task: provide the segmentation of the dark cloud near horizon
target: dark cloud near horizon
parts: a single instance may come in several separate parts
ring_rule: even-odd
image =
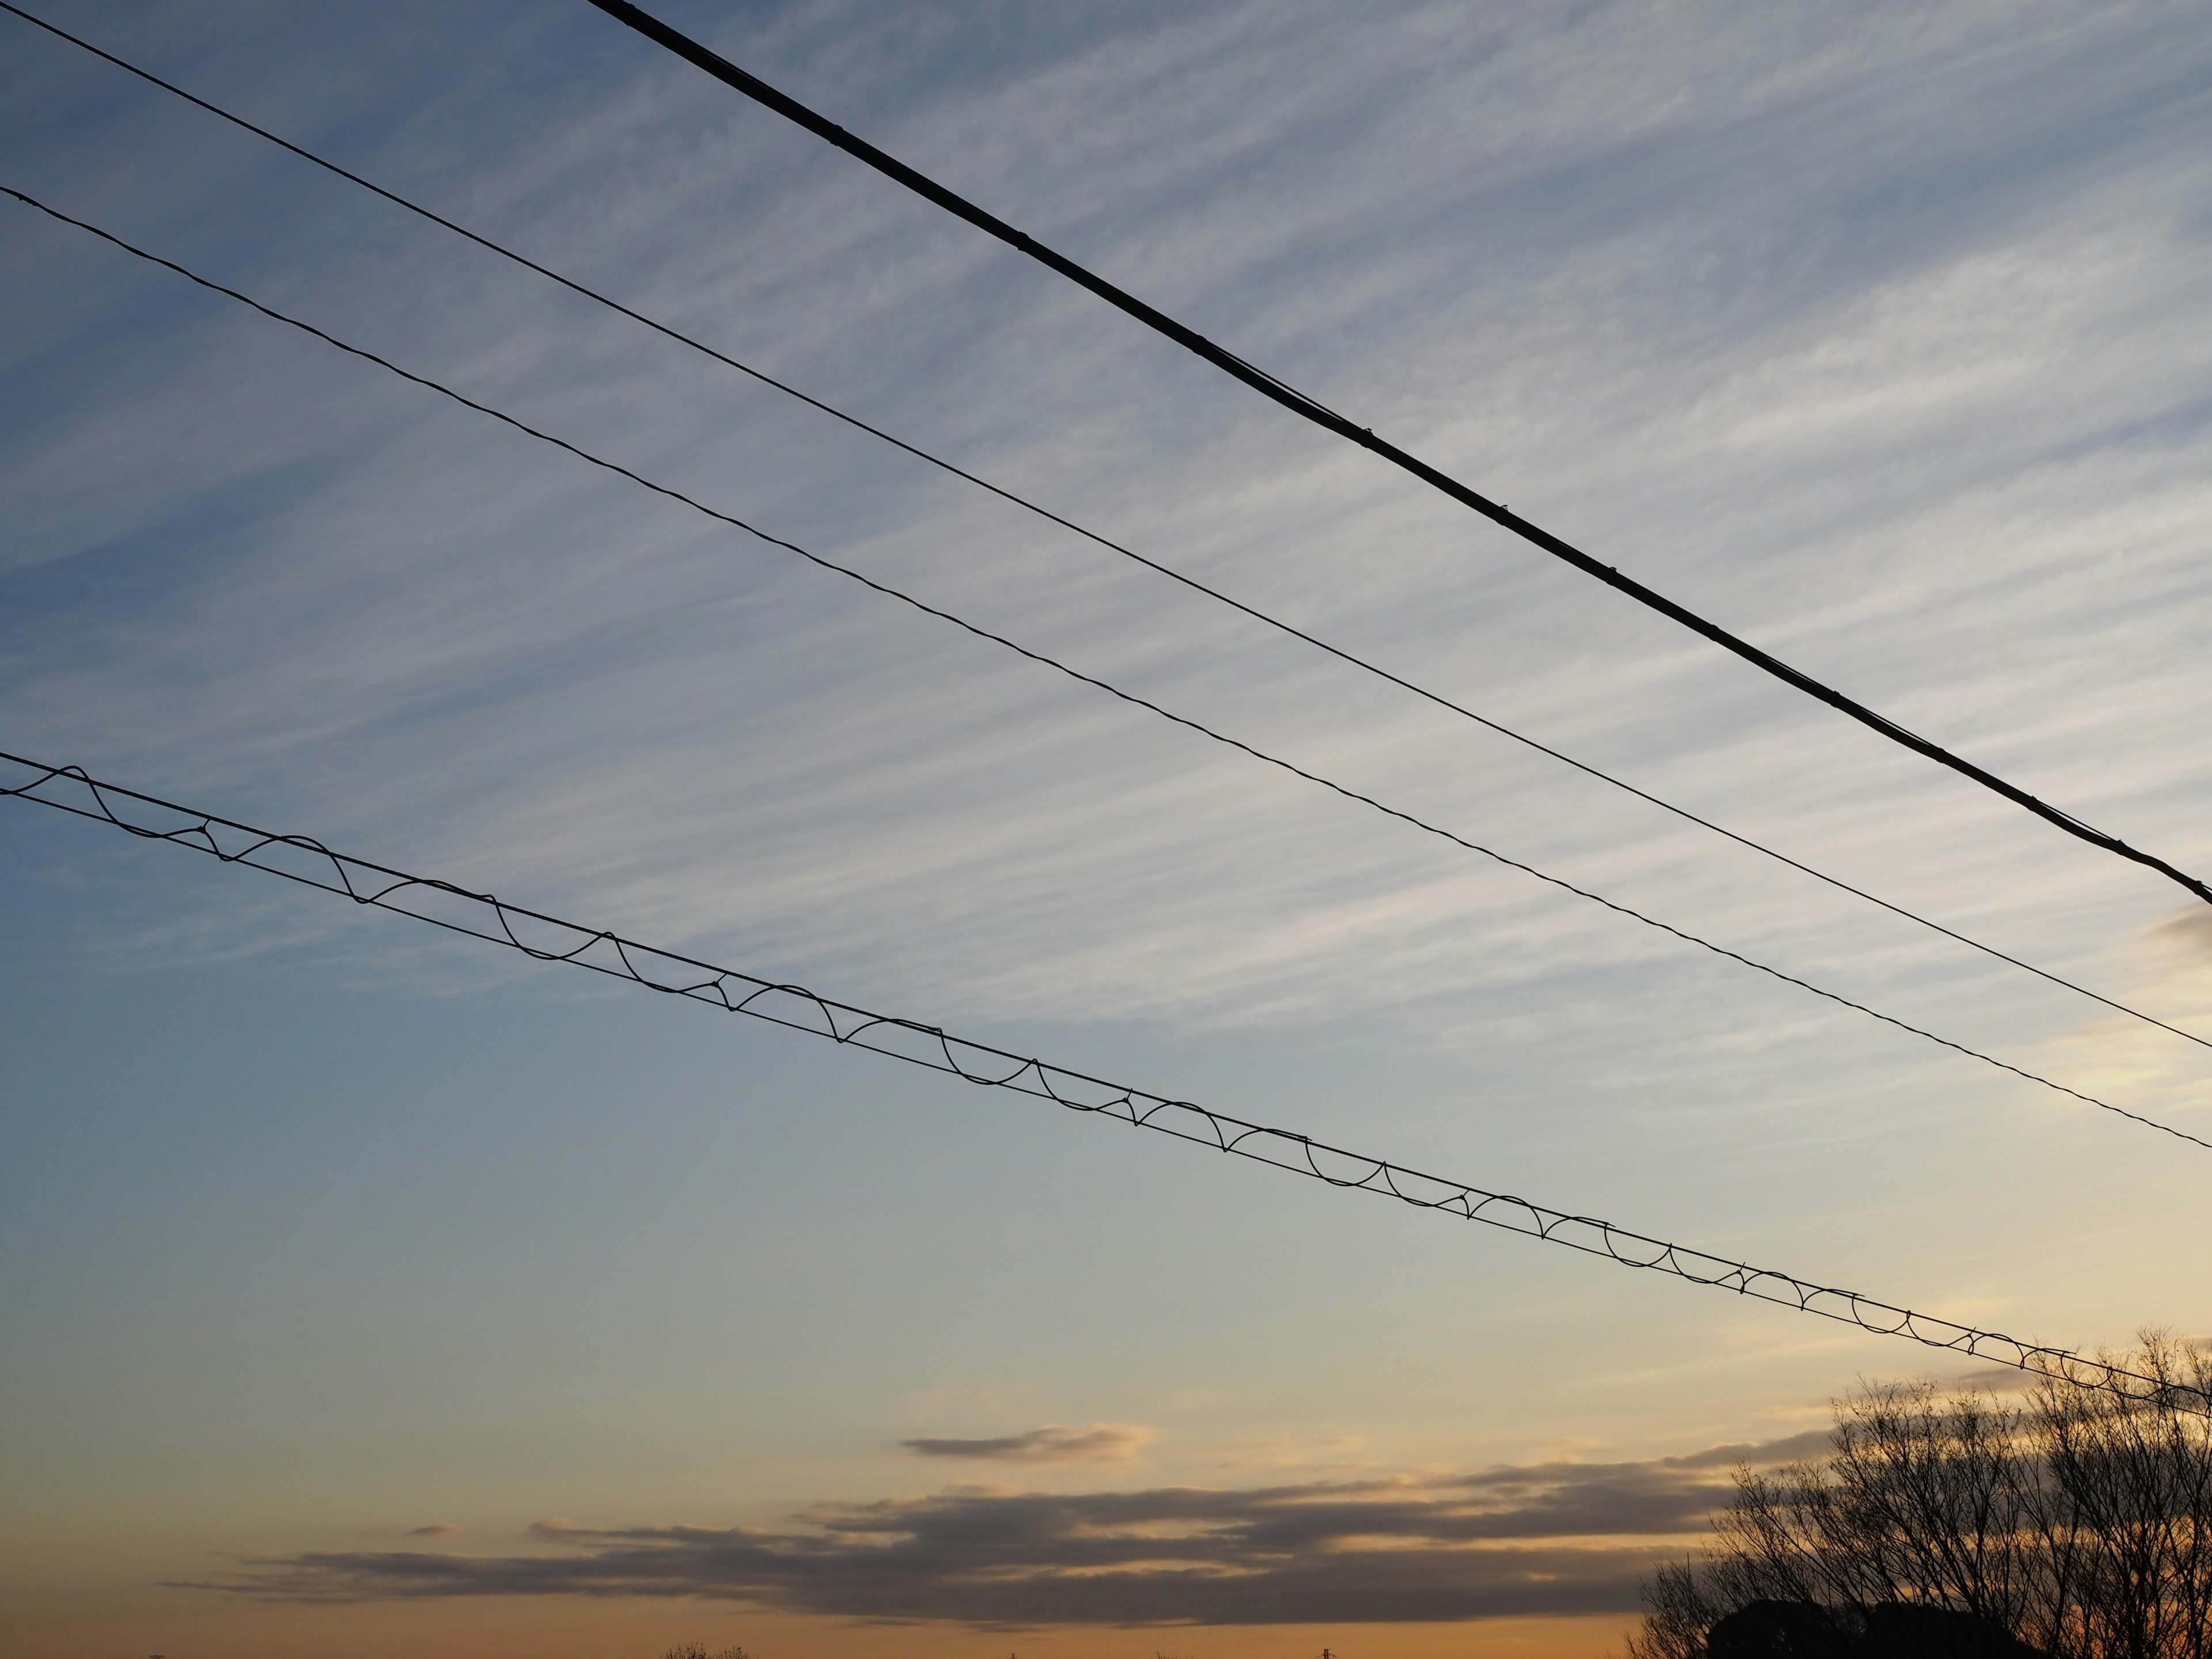
[[[901,1446],[921,1455],[940,1458],[1037,1462],[1124,1461],[1152,1438],[1151,1431],[1135,1426],[1118,1425],[1095,1425],[1078,1430],[1048,1425],[1018,1435],[990,1438],[919,1437],[901,1441]]]
[[[269,1600],[329,1602],[478,1595],[678,1596],[748,1601],[786,1611],[891,1622],[938,1620],[999,1629],[1064,1625],[1389,1623],[1634,1611],[1638,1578],[1693,1534],[1729,1494],[1728,1468],[1803,1456],[1826,1444],[1825,1431],[1768,1443],[1717,1446],[1679,1457],[1622,1463],[1549,1462],[1461,1474],[1224,1490],[1179,1487],[1065,1495],[956,1486],[930,1496],[821,1504],[796,1516],[797,1530],[662,1525],[600,1529],[545,1521],[531,1528],[532,1539],[560,1553],[493,1557],[411,1552],[318,1553],[249,1560],[226,1579],[182,1585]]]

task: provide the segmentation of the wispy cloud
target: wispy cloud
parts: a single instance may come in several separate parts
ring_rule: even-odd
[[[1826,1443],[1822,1431],[1772,1442],[1717,1445],[1680,1456],[1620,1463],[1546,1462],[1457,1474],[1287,1484],[1242,1491],[1181,1487],[1068,1494],[954,1487],[932,1495],[820,1504],[797,1516],[793,1530],[663,1525],[599,1528],[549,1520],[530,1528],[539,1553],[504,1556],[379,1553],[317,1553],[247,1561],[233,1576],[191,1586],[261,1599],[331,1601],[504,1595],[686,1596],[749,1601],[793,1611],[884,1620],[947,1620],[983,1626],[1425,1621],[1512,1615],[1626,1612],[1635,1607],[1637,1579],[1724,1501],[1733,1466],[1802,1456]],[[1017,1445],[1028,1436],[952,1445]]]
[[[937,1458],[1041,1463],[1126,1462],[1154,1437],[1152,1431],[1133,1425],[1096,1425],[1077,1430],[1048,1425],[1018,1435],[981,1438],[921,1437],[902,1440],[901,1446],[921,1455]]]
[[[1819,1445],[1818,1424],[1759,1404],[1818,1398],[1861,1367],[1928,1356],[1856,1332],[1267,1177],[763,1032],[715,1034],[696,1062],[647,1000],[543,1087],[560,998],[596,994],[527,963],[167,850],[97,848],[46,878],[75,935],[150,966],[81,1030],[10,1174],[42,1267],[27,1308],[52,1376],[116,1376],[108,1333],[165,1320],[163,1401],[119,1418],[111,1389],[39,1389],[40,1443],[124,1446],[173,1401],[313,1398],[345,1417],[279,1550],[218,1586],[238,1597],[714,1596],[846,1616],[972,1622],[1471,1617],[1632,1607],[1637,1573],[1693,1535],[1736,1455]],[[2075,1104],[1869,1027],[1152,720],[555,453],[4,204],[0,697],[9,747],[1068,1064],[1850,1286],[2093,1346],[2156,1319],[2205,1325],[2191,1167]],[[2131,842],[2212,865],[2212,33],[2185,1],[1309,0],[991,9],[836,0],[715,8],[682,1],[714,46],[1378,431],[1618,566]],[[2212,1031],[2212,962],[2152,879],[1974,793],[1177,355],[1070,288],[578,6],[149,7],[56,1],[103,43],[957,463],[1714,819],[1996,944]],[[713,504],[1406,810],[1914,1021],[2144,1109],[2212,1121],[2201,1050],[2084,1008],[1318,657],[522,274],[1,18],[0,131],[12,183]],[[589,1524],[488,1540],[446,1451],[458,1434],[578,1496]],[[360,1000],[360,1049],[309,1054],[269,975],[195,972],[265,951]],[[533,988],[417,1044],[380,1038],[398,985]],[[791,1486],[794,1449],[862,1444],[900,1461],[896,1486]],[[1671,1461],[1579,1463],[1619,1445],[1816,1431]],[[192,1020],[240,1070],[191,1069],[148,1016]],[[434,1377],[457,1413],[352,1411]],[[399,1536],[388,1491],[441,1493],[438,1521]],[[208,1468],[264,1455],[210,1419]],[[36,976],[39,928],[7,929],[10,971]]]
[[[2058,1035],[2051,1046],[2062,1062],[2090,1083],[2199,1133],[2212,1113],[2212,1073],[2204,1048],[2142,1023],[2115,1016],[2084,1023]],[[2129,1000],[2179,1029],[2212,1040],[2212,908],[2194,903],[2144,930],[2133,943]]]
[[[1660,580],[1727,594],[1729,620],[1826,662],[1875,700],[1926,698],[1943,735],[2035,751],[2047,793],[2088,809],[2123,788],[2146,843],[2180,835],[2202,763],[2142,722],[2200,723],[2201,692],[2171,696],[2202,514],[2201,158],[2143,140],[2143,113],[2188,96],[2205,49],[2165,10],[2030,9],[2014,28],[1875,5],[1846,28],[1798,9],[1735,9],[1723,37],[1687,13],[1603,7],[1585,23],[1540,7],[1472,25],[1454,8],[1405,5],[1354,31],[1322,8],[1216,5],[1148,27],[1072,27],[933,83],[941,22],[868,33],[882,56],[824,48],[839,9],[732,25],[731,46],[834,107],[857,99],[872,133],[1263,357]],[[30,745],[257,787],[233,801],[376,850],[485,866],[638,932],[742,938],[756,956],[939,1011],[1252,1021],[1425,992],[1437,1001],[1651,951],[1628,933],[1257,772],[659,508],[218,305],[155,285],[170,351],[82,359],[110,334],[112,259],[47,240],[52,277],[52,407],[0,454],[13,499],[56,561],[164,539],[181,514],[226,526],[145,607],[27,599],[8,687]],[[1836,773],[1851,743],[1816,711],[1748,696],[1732,668],[1486,544],[1206,378],[1188,379],[1066,292],[758,122],[690,72],[647,55],[556,141],[459,83],[434,94],[497,125],[465,179],[472,215],[791,374],[1457,692],[1831,863],[1953,890],[2000,861],[2042,892],[2082,862],[2002,830],[1911,767]],[[1545,861],[1577,862],[1739,945],[1823,927],[1818,896],[1423,715],[977,501],[317,179],[320,236],[245,241],[225,273],[571,434],[1252,738]],[[1891,969],[1912,946],[1860,918],[1827,934],[1834,954]],[[404,125],[373,146],[372,171],[453,173]],[[222,228],[221,191],[198,181],[193,216],[145,185],[131,213]],[[2130,549],[2090,614],[2065,574],[2104,547]],[[689,153],[692,122],[723,149],[644,178],[608,157]],[[76,148],[24,143],[63,192],[89,191]]]

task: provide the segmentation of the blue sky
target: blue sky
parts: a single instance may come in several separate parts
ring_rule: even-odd
[[[1280,1179],[363,915],[20,804],[0,803],[9,1021],[0,1301],[12,1643],[54,1652],[656,1651],[692,1632],[783,1649],[872,1654],[894,1636],[848,1620],[879,1603],[732,1578],[720,1600],[593,1599],[560,1578],[518,1597],[501,1563],[580,1559],[672,1526],[841,1537],[853,1507],[1395,1483],[1420,1512],[1487,1469],[1616,1468],[1786,1440],[1859,1377],[1928,1363],[1911,1349]],[[1900,1302],[2069,1346],[2207,1326],[2195,1255],[2202,1153],[1810,1000],[1280,776],[613,480],[12,204],[0,202],[0,746],[1243,1115]],[[2137,845],[2205,870],[2212,263],[2205,258],[2209,42],[2185,7],[717,6],[660,12],[725,53],[1159,306],[1653,586]],[[1677,803],[2163,1018],[2212,1030],[2212,943],[2179,890],[2083,847],[1851,726],[1281,411],[582,7],[240,5],[218,10],[51,2],[41,15],[896,434]],[[2212,1131],[2203,1054],[1859,905],[1270,635],[683,350],[7,18],[3,181],[728,512],[1548,872],[2129,1109]],[[1673,1532],[1638,1531],[1552,1606],[1408,1599],[1256,1627],[1224,1602],[1194,1650],[1594,1651]],[[1023,1606],[1024,1650],[1145,1652],[1145,1633],[1101,1630],[1097,1607]],[[923,1455],[908,1442],[1109,1428],[1095,1457]],[[898,1640],[951,1650],[1003,1641],[1004,1607],[931,1600]],[[465,1594],[421,1595],[391,1553],[443,1551],[482,1566]],[[350,1600],[283,1599],[313,1553],[341,1553]]]

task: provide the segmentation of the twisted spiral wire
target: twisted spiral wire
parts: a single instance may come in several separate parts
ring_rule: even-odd
[[[33,774],[27,781],[0,782],[0,793],[107,823],[138,838],[162,841],[520,951],[538,961],[571,965],[957,1077],[977,1086],[1007,1090],[1352,1190],[1363,1191],[1645,1269],[2070,1384],[2212,1416],[2212,1395],[2103,1359],[1916,1312],[1875,1298],[1638,1233],[1601,1218],[1575,1214],[1127,1085],[892,1016],[574,923],[434,878],[413,875],[337,852],[311,836],[270,832],[94,779],[79,767],[47,765],[0,751],[0,763]]]

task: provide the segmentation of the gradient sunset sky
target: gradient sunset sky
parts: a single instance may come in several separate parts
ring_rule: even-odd
[[[1303,1182],[671,1000],[545,966],[20,802],[0,799],[0,1645],[24,1659],[654,1659],[672,1642],[742,1644],[758,1659],[1563,1659],[1616,1648],[1641,1574],[1680,1555],[1742,1461],[1799,1456],[1860,1380],[1986,1368],[1714,1291]],[[0,748],[1248,1118],[2021,1338],[2094,1350],[2147,1327],[2212,1330],[2203,1267],[2212,1154],[1705,953],[1333,796],[714,524],[0,198]],[[2184,3],[717,3],[651,9],[854,131],[1324,401],[1619,567],[2032,791],[2199,874],[2212,873],[2212,28]],[[1090,297],[572,0],[27,1],[26,9],[812,394],[1791,858],[2212,1038],[2212,908],[1886,743],[1269,404]],[[723,510],[1240,739],[1737,952],[2131,1111],[2212,1139],[2212,1054],[1827,888],[1370,679],[606,312],[0,14],[0,182]]]

